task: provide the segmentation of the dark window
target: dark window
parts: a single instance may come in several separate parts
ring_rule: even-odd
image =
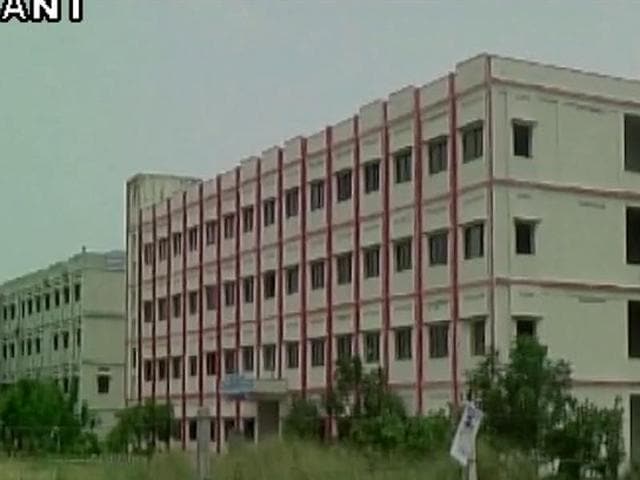
[[[347,360],[351,359],[352,355],[352,337],[349,333],[344,335],[340,335],[336,337],[337,343],[337,358],[340,362],[340,360]]]
[[[476,223],[465,227],[464,228],[464,249],[465,259],[470,259],[483,257],[484,253],[484,223]]]
[[[216,352],[207,352],[206,355],[206,375],[211,376],[216,375]]]
[[[446,265],[448,260],[448,232],[446,231],[431,233],[428,237],[429,249],[429,265]]]
[[[364,278],[374,278],[379,276],[379,255],[380,249],[379,245],[374,247],[368,247],[364,249]]]
[[[64,333],[63,331],[63,347],[65,350],[69,348],[69,336],[70,338],[69,332],[65,331]]]
[[[395,183],[403,183],[410,182],[412,177],[412,148],[406,148],[394,154],[395,178]]]
[[[49,311],[50,309],[50,294],[46,294],[45,297],[45,311]],[[12,317],[13,319],[13,316]]]
[[[312,211],[320,209],[324,207],[324,180],[316,180],[310,183],[310,210]]]
[[[35,340],[35,352],[36,354],[40,354],[41,352],[41,341],[39,337],[38,336]]]
[[[514,121],[512,126],[513,134],[513,156],[530,158],[532,149],[532,125],[527,123]]]
[[[188,298],[189,300],[189,313],[192,315],[198,313],[198,308],[199,298],[198,291],[191,291]]]
[[[225,306],[229,307],[235,305],[235,282],[229,281],[224,283],[224,288]]]
[[[111,376],[107,375],[98,375],[97,380],[98,378],[98,393],[102,395],[109,393],[109,384],[111,381]]]
[[[325,279],[324,278],[324,260],[319,260],[310,263],[311,277],[311,286],[312,290],[324,288]]]
[[[640,172],[640,116],[635,115],[625,114],[624,117],[624,144],[625,166],[626,171]]]
[[[516,254],[527,255],[531,255],[535,254],[535,222],[519,220],[515,220],[515,232]]]
[[[166,238],[162,238],[158,240],[159,260],[162,261],[166,260],[168,255],[168,241]]]
[[[464,128],[462,132],[462,139],[463,161],[465,163],[482,157],[483,153],[483,128],[482,124],[476,123],[474,125]]]
[[[176,356],[172,358],[172,377],[173,379],[177,379],[181,378],[182,374],[182,357],[178,356]]]
[[[365,194],[373,192],[379,191],[380,185],[380,163],[377,159],[376,161],[367,162],[364,166],[364,190]]]
[[[287,342],[286,346],[287,362],[287,369],[293,369],[298,368],[299,364],[299,342]]]
[[[74,287],[74,301],[79,302],[81,298],[81,284],[75,284]],[[40,302],[38,297],[37,302],[37,308],[39,312],[40,308],[40,306],[39,308]]]
[[[243,365],[243,370],[249,372],[254,371],[254,349],[251,345],[242,347]]]
[[[275,198],[271,198],[264,201],[263,206],[263,217],[264,227],[269,226],[275,224],[276,202]]]
[[[66,285],[63,289],[63,293],[64,301],[65,304],[69,304],[70,302],[70,288],[67,286]],[[30,307],[29,312],[30,314],[31,312],[31,302],[29,306]]]
[[[255,441],[255,431],[256,423],[255,418],[243,418],[243,434],[244,438],[247,442],[252,443]]]
[[[175,232],[177,233],[173,233],[173,253],[174,257],[175,257],[179,256],[182,252],[182,233],[180,232]]]
[[[167,319],[168,313],[168,303],[166,298],[159,298],[158,301],[158,319],[159,321],[163,321]]]
[[[32,299],[29,299],[28,302],[28,314],[31,315],[33,310],[33,303]]]
[[[189,439],[193,441],[197,440],[197,420],[195,419],[190,419],[189,422],[189,429],[188,427],[189,433]]]
[[[470,334],[471,332],[471,356],[481,356],[485,355],[485,347],[486,349],[485,340],[485,319],[479,320],[472,320],[470,325],[471,329]]]
[[[523,337],[535,337],[537,328],[536,327],[536,319],[527,317],[515,317],[516,325],[516,335],[518,338]]]
[[[276,289],[276,278],[275,271],[269,271],[264,273],[263,277],[264,299],[270,299],[275,297]]]
[[[40,313],[41,309],[41,300],[39,296],[36,296],[35,299],[35,304],[36,312],[39,313]],[[76,299],[77,302],[79,299],[79,295]],[[5,312],[5,320],[6,318],[6,310]],[[74,286],[77,287],[79,287],[79,285]]]
[[[29,339],[27,341],[27,355],[30,356],[31,356],[32,352],[32,341],[33,340]]]
[[[224,429],[225,439],[229,439],[232,433],[236,428],[235,421],[235,419],[231,418],[226,418],[228,419],[224,419]]]
[[[430,176],[447,170],[448,148],[447,136],[443,136],[430,140],[428,143],[428,149],[429,161],[428,166]]]
[[[412,331],[411,327],[404,327],[395,329],[395,352],[396,360],[406,360],[411,359],[412,355]]]
[[[211,220],[206,222],[205,227],[205,240],[207,245],[210,245],[215,243],[217,234],[216,229],[217,231],[217,225],[215,221]]]
[[[235,225],[235,214],[229,214],[224,216],[223,222],[224,228],[224,239],[230,239],[234,237]]]
[[[352,279],[352,252],[343,254],[336,256],[337,276],[337,284],[342,285],[351,283]]]
[[[194,355],[193,355],[189,357],[189,373],[192,377],[197,375],[198,367],[198,357]]]
[[[68,377],[64,377],[63,380],[63,392],[66,393],[64,394],[69,393],[69,385],[70,385]]]
[[[176,318],[180,317],[182,308],[182,301],[181,294],[176,294],[172,296],[173,310],[173,316]]]
[[[217,303],[217,290],[215,285],[206,285],[205,287],[206,303],[206,307],[208,311],[215,310]]]
[[[299,187],[294,188],[290,189],[285,192],[285,212],[286,218],[294,217],[298,215],[299,205]]]
[[[313,367],[324,366],[325,362],[325,340],[322,338],[317,338],[315,339],[311,339],[311,366]]]
[[[276,352],[276,348],[274,344],[263,345],[263,355],[264,371],[274,371],[275,369]]]
[[[336,173],[337,197],[337,202],[345,201],[351,199],[352,195],[352,173],[351,169],[347,169]]]
[[[81,347],[82,339],[82,332],[81,328],[77,328],[76,333],[76,343],[77,347]]]
[[[152,380],[153,374],[153,365],[151,361],[149,360],[145,360],[144,363],[144,378],[147,382]]]
[[[146,265],[151,265],[154,259],[154,246],[152,243],[148,243],[146,244],[145,244],[143,249],[144,263]]]
[[[254,221],[254,206],[243,207],[242,213],[243,223],[243,232],[246,233],[253,231]]]
[[[286,290],[287,294],[293,294],[298,293],[299,287],[299,269],[298,265],[294,265],[296,266],[291,266],[286,268],[285,274],[286,278]]]
[[[640,301],[628,301],[628,356],[631,358],[640,358]]]
[[[394,244],[395,264],[395,268],[396,272],[400,272],[412,269],[412,242],[410,238],[397,241]]]
[[[165,380],[167,376],[167,360],[163,358],[162,359],[158,359],[158,379],[161,381]]]
[[[640,208],[627,207],[626,212],[626,250],[627,264],[640,264]]]
[[[153,321],[153,303],[150,301],[145,301],[143,306],[144,320],[145,323],[149,323]]]
[[[190,252],[195,251],[198,249],[198,230],[199,230],[197,226],[195,226],[188,229],[188,244],[189,250]]]
[[[380,351],[379,346],[380,340],[380,336],[378,331],[372,332],[364,332],[364,357],[365,363],[375,363],[379,362]]]
[[[224,354],[225,370],[225,374],[232,374],[236,373],[236,353],[233,349],[225,350]]]
[[[135,369],[137,365],[137,358],[136,347],[132,348],[131,356],[132,368],[134,368]]]
[[[434,324],[428,326],[429,338],[429,354],[430,358],[443,358],[448,356],[448,340],[449,324]]]
[[[254,299],[254,278],[253,276],[247,277],[243,279],[243,294],[245,303],[253,303]]]

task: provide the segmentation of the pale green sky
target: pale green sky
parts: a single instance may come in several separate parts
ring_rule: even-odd
[[[125,179],[139,171],[167,172],[210,177],[245,157],[300,133],[314,132],[353,113],[362,104],[411,83],[421,84],[447,72],[457,62],[484,50],[630,77],[640,77],[640,1],[430,1],[309,1],[119,0],[85,0],[85,22],[46,25],[0,24],[0,282],[71,255],[85,245],[91,249],[123,248],[123,191]]]

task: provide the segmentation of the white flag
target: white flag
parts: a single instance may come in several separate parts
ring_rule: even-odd
[[[467,466],[469,460],[473,454],[476,438],[481,422],[484,413],[476,407],[472,402],[468,402],[465,407],[462,417],[458,426],[456,432],[450,451],[450,455],[455,459],[463,466]]]

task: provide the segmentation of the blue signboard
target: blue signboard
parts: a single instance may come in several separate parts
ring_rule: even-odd
[[[255,380],[238,374],[233,374],[225,376],[221,383],[221,390],[224,395],[241,396],[254,392],[255,388]]]

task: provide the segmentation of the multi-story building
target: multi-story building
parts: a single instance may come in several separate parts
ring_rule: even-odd
[[[0,285],[0,343],[2,350],[0,365],[0,382],[6,385],[23,378],[53,378],[66,394],[77,388],[79,405],[85,401],[96,419],[96,432],[103,434],[113,425],[115,412],[124,406],[125,321],[125,254],[121,251],[102,253],[87,252],[83,249],[82,253],[76,254],[66,261],[59,262],[41,270],[30,273]]]
[[[427,412],[463,398],[466,371],[494,347],[504,359],[515,335],[537,335],[553,355],[571,361],[576,394],[610,406],[621,395],[625,409],[624,437],[634,459],[640,454],[640,122],[640,82],[484,54],[458,64],[452,73],[419,87],[409,86],[360,108],[356,115],[309,136],[293,138],[243,161],[232,170],[179,191],[128,217],[129,260],[136,275],[130,275],[129,330],[130,402],[150,398],[172,401],[182,422],[183,447],[195,437],[194,417],[199,406],[208,406],[213,416],[212,440],[220,451],[228,432],[235,425],[251,436],[276,429],[283,409],[277,393],[295,392],[314,397],[332,388],[336,358],[359,354],[367,365],[381,365],[412,412]]]

